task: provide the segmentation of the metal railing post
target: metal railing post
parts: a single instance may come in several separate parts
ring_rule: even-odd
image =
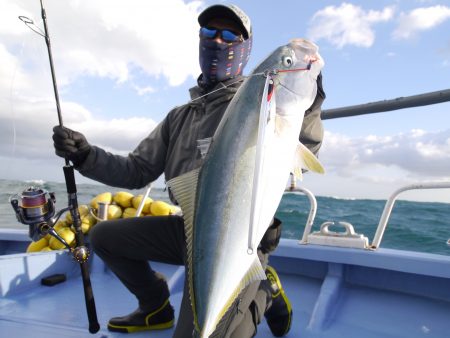
[[[427,189],[439,189],[450,188],[450,182],[425,182],[410,185],[402,187],[395,191],[389,198],[386,203],[382,214],[375,234],[371,246],[372,249],[377,249],[380,244],[394,205],[397,198],[400,193],[410,190]]]

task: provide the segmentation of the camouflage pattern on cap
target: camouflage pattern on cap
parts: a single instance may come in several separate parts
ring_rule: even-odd
[[[211,19],[221,17],[230,19],[240,25],[243,30],[243,34],[246,39],[252,36],[252,31],[250,18],[246,15],[244,11],[237,6],[232,4],[226,5],[221,4],[219,5],[213,5],[207,8],[199,15],[198,19],[199,25],[203,26],[207,25]]]

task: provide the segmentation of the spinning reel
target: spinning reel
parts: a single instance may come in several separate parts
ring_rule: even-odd
[[[64,245],[73,255],[76,260],[81,263],[86,261],[89,256],[89,250],[84,246],[78,246],[73,248],[55,231],[54,226],[64,212],[73,210],[71,206],[64,208],[57,212],[55,206],[56,199],[53,192],[49,192],[37,187],[31,186],[23,191],[21,195],[16,194],[10,197],[10,202],[15,212],[17,220],[21,223],[29,226],[29,236],[33,241],[37,241],[48,234],[54,237]]]

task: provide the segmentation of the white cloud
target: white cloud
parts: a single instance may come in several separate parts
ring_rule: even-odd
[[[394,7],[385,7],[382,11],[370,10],[367,11],[358,6],[348,3],[342,3],[339,7],[333,6],[328,6],[314,14],[309,27],[307,35],[313,40],[327,39],[332,44],[340,48],[346,45],[353,45],[363,47],[370,47],[374,43],[375,37],[375,33],[372,27],[375,23],[388,21],[392,19],[394,14]]]
[[[53,126],[58,124],[54,100],[30,100],[22,99],[14,104],[12,112],[7,102],[0,101],[0,154],[7,154],[20,158],[36,159],[43,158],[48,159],[54,157],[51,135]],[[124,119],[103,120],[95,117],[82,106],[74,102],[62,101],[61,105],[64,111],[64,125],[84,133],[90,143],[102,146],[107,146],[109,151],[124,154],[135,148],[140,140],[147,136],[150,131],[156,126],[156,122],[149,118],[138,118],[132,117]]]
[[[9,52],[4,45],[0,45],[0,106],[0,156],[10,156],[17,159],[44,159],[48,160],[54,157],[51,135],[51,130],[58,122],[49,71],[43,73],[41,69],[37,69],[33,72],[27,71],[27,64],[21,64],[21,60]],[[157,124],[150,118],[130,118],[119,120],[106,121],[93,117],[89,111],[78,103],[61,100],[61,107],[63,111],[64,124],[85,133],[91,143],[108,144],[112,151],[123,152],[133,149],[141,139],[145,137]]]
[[[60,91],[70,90],[70,85],[78,78],[87,75],[94,77],[106,77],[118,82],[129,82],[140,96],[155,90],[151,86],[134,83],[134,72],[156,78],[165,78],[169,85],[179,85],[188,77],[198,75],[198,31],[197,16],[201,2],[193,1],[186,3],[180,0],[166,0],[162,2],[151,0],[130,0],[126,2],[114,0],[68,1],[49,0],[45,2],[58,84]],[[58,124],[45,40],[33,32],[17,17],[21,15],[31,18],[37,26],[43,27],[40,17],[39,3],[26,0],[3,0],[0,16],[0,34],[0,156],[11,156],[18,159],[55,159],[50,135],[52,127]],[[99,119],[79,103],[61,100],[65,125],[84,133],[91,143],[108,146],[108,150],[124,154],[133,149],[155,126],[156,122],[149,118],[128,118],[109,121]]]
[[[354,138],[344,135],[326,131],[323,144],[319,158],[326,171],[325,175],[319,175],[312,173],[308,173],[301,184],[305,186],[318,195],[335,196],[350,198],[367,198],[386,199],[398,188],[415,183],[429,181],[450,181],[450,130],[438,132],[428,132],[421,130],[412,130],[406,133],[380,137],[375,135]],[[448,190],[421,190],[406,193],[401,195],[401,199],[409,199],[413,200],[450,202]]]
[[[407,13],[401,12],[398,21],[398,25],[396,29],[392,34],[395,39],[407,39],[413,37],[419,32],[431,29],[441,24],[450,18],[450,7],[439,5],[425,8],[417,8]]]
[[[320,154],[320,158],[327,170],[345,177],[367,175],[367,179],[377,171],[387,172],[396,171],[411,178],[424,179],[450,179],[450,130],[436,132],[428,132],[421,130],[413,130],[395,135],[382,137],[373,135],[362,138],[350,138],[344,135],[327,132],[324,139],[324,144]]]
[[[151,86],[141,87],[137,85],[133,85],[133,87],[136,91],[139,96],[142,96],[149,93],[153,93],[157,90]]]
[[[197,17],[201,2],[193,1],[186,3],[180,0],[167,0],[163,2],[154,0],[130,0],[125,2],[116,0],[64,1],[53,0],[45,2],[50,36],[53,48],[53,55],[60,85],[67,85],[80,76],[86,75],[100,77],[106,77],[118,82],[130,81],[134,68],[152,77],[165,77],[170,85],[179,85],[189,77],[195,77],[199,74],[198,57],[198,28]],[[31,67],[36,61],[29,42],[30,37],[39,42],[44,51],[46,45],[41,38],[27,28],[17,17],[21,15],[27,16],[34,21],[37,26],[42,27],[38,2],[31,2],[27,0],[7,0],[0,14],[0,21],[9,23],[0,27],[0,36],[8,51],[17,50],[20,42],[27,40],[23,54],[25,62]]]

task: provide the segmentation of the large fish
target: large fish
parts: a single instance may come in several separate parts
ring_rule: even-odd
[[[320,172],[324,170],[312,153],[298,141],[305,111],[311,106],[317,91],[316,79],[324,63],[315,44],[303,39],[294,39],[288,44],[278,48],[251,73],[242,85],[229,105],[214,135],[202,167],[167,182],[180,205],[184,215],[188,257],[187,262],[189,290],[194,317],[195,335],[204,338],[212,335],[220,320],[243,289],[252,282],[266,278],[255,249],[271,222],[282,196],[291,171],[301,176],[301,167]]]

